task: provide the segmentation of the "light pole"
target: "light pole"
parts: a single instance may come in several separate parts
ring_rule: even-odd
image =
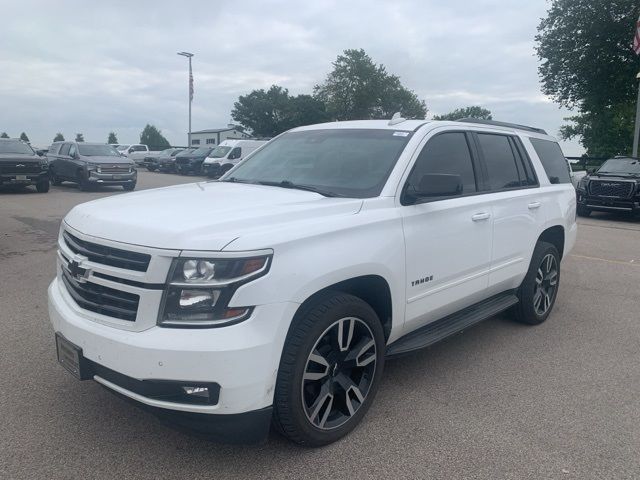
[[[192,58],[194,54],[187,52],[178,52],[177,54],[184,57],[188,58],[189,66],[189,85],[188,89],[189,93],[189,112],[188,139],[188,143],[187,148],[191,148],[191,106],[193,98],[193,86],[192,63]]]
[[[634,128],[634,134],[633,149],[632,156],[636,158],[638,157],[638,152],[640,133],[640,83],[638,89],[638,95],[636,105],[636,116]],[[640,79],[640,73],[638,73],[636,77],[637,80]]]

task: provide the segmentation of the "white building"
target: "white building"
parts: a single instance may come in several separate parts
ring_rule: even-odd
[[[251,136],[243,132],[235,125],[229,124],[227,127],[214,129],[209,129],[191,132],[191,147],[210,146],[218,145],[221,142],[228,139],[247,139]]]

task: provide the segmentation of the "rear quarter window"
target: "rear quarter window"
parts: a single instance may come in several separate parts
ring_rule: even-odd
[[[529,138],[542,164],[551,184],[571,183],[568,163],[560,147],[557,143],[552,141],[534,138]]]

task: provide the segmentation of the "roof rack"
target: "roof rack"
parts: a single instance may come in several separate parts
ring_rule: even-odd
[[[542,134],[547,135],[546,131],[542,129],[534,127],[511,123],[498,121],[481,119],[473,118],[464,118],[457,121],[468,123],[473,123],[487,125],[505,127],[528,131]]]

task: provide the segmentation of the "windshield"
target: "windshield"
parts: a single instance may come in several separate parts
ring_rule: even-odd
[[[17,154],[36,155],[32,148],[28,145],[20,141],[0,141],[0,154]]]
[[[170,148],[168,149],[163,150],[157,155],[160,156],[165,157],[172,156],[173,152],[176,151],[172,148]]]
[[[194,156],[199,156],[208,154],[211,149],[210,147],[200,147],[191,152]]]
[[[79,143],[78,147],[80,155],[87,156],[119,156],[118,152],[110,145],[94,145]]]
[[[209,154],[209,158],[222,158],[226,156],[228,152],[232,149],[232,147],[226,146],[218,146]]]
[[[228,177],[223,177],[223,181],[237,181],[255,183],[268,183],[285,184],[289,188],[295,188],[295,185],[310,186],[335,195],[359,198],[365,198],[379,195],[392,169],[411,136],[411,132],[375,129],[328,129],[286,133],[271,142],[238,165]]]
[[[118,151],[123,151],[128,149],[129,147],[129,145],[120,145],[116,147]]]
[[[618,159],[611,159],[606,161],[600,168],[597,173],[620,173],[625,174],[640,175],[640,163],[637,159],[627,158],[620,158]]]

